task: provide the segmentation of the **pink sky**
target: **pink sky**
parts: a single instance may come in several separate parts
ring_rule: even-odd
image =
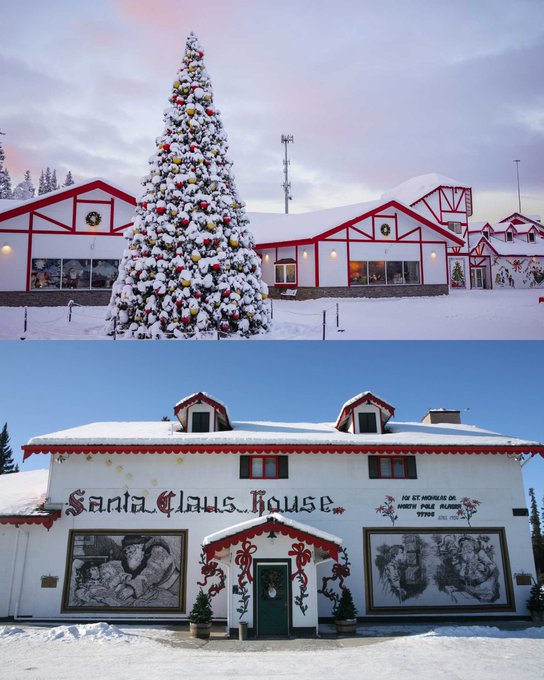
[[[2,75],[0,119],[7,166],[16,184],[28,167],[36,184],[42,167],[53,166],[61,180],[70,168],[78,181],[99,175],[136,193],[162,126],[162,115],[189,31],[194,30],[203,44],[216,102],[223,115],[239,189],[250,210],[283,210],[281,133],[294,134],[295,142],[291,148],[292,212],[370,200],[411,176],[435,171],[473,185],[476,218],[494,220],[518,208],[514,158],[521,158],[522,204],[526,213],[544,213],[544,119],[542,106],[544,46],[544,6],[540,0],[516,0],[516,4],[489,0],[383,0],[379,3],[362,0],[277,0],[270,2],[255,0],[97,0],[87,3],[64,0],[28,0],[23,4],[4,4],[0,29],[0,71]]]

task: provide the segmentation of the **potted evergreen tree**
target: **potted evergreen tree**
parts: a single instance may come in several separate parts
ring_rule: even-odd
[[[210,596],[200,589],[188,618],[190,623],[190,636],[195,638],[206,639],[210,637],[213,613],[210,601]]]
[[[344,634],[352,634],[356,632],[357,620],[357,612],[350,589],[346,587],[343,590],[339,601],[333,612],[337,633]]]
[[[531,614],[532,619],[535,621],[544,621],[544,584],[535,583],[531,588],[530,592],[530,596],[527,602],[527,606]]]

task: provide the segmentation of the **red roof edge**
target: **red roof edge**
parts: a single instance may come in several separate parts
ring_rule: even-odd
[[[224,405],[201,392],[199,392],[179,402],[174,408],[174,416],[178,414],[180,410],[187,408],[196,402],[200,400],[218,411],[223,415],[229,426],[232,430],[232,424],[229,418],[228,413]]]
[[[245,540],[250,539],[271,531],[308,544],[318,548],[329,554],[332,559],[337,561],[340,546],[333,542],[277,521],[270,520],[262,524],[244,529],[230,536],[218,540],[204,546],[204,550],[209,560],[221,551]]]
[[[46,515],[0,515],[0,524],[10,524],[18,527],[21,525],[29,525],[36,524],[45,526],[49,531],[56,520],[60,519],[61,514],[60,510],[55,510]]]

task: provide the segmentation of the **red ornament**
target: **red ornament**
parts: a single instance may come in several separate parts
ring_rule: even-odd
[[[183,187],[183,183],[182,181],[178,181],[177,183],[176,181],[176,186],[177,188],[181,188]]]
[[[239,318],[239,314],[238,312],[234,312],[232,316],[232,317],[234,320],[238,320]]]
[[[177,271],[179,272],[183,271],[183,267],[182,265],[178,265],[176,268]]]
[[[176,303],[175,303],[177,307],[181,307],[183,303],[182,304],[182,300],[178,300],[180,299],[176,300]]]
[[[147,310],[144,310],[146,315],[147,315],[151,314],[151,310],[149,309],[145,309]]]
[[[224,323],[221,324],[221,330],[226,332],[227,331],[229,330],[229,324],[224,322]]]
[[[212,116],[214,112],[212,109],[209,108],[205,110],[207,115]]]
[[[212,269],[215,271],[218,271],[220,268],[220,264],[218,263],[216,263],[212,265]]]
[[[196,144],[191,144],[190,147],[189,146],[191,152],[193,152],[198,148]]]
[[[145,201],[141,203],[141,207],[145,209],[147,209],[148,203]]]
[[[200,204],[200,206],[202,210],[206,210],[208,206],[208,203],[206,201],[202,201]]]
[[[166,212],[166,208],[162,207],[157,207],[157,213],[160,215],[164,214]]]
[[[180,97],[177,97],[176,99],[176,103],[179,105],[183,105],[184,104],[184,100]]]
[[[199,51],[198,54],[201,58],[205,55],[204,54],[202,51]]]
[[[198,89],[199,86],[197,85],[192,85],[193,92],[194,90],[195,92],[197,88]]]
[[[226,290],[225,290],[223,294],[224,296],[225,297],[229,297],[231,293],[232,292],[228,289]]]
[[[219,239],[214,239],[213,242],[214,245],[218,245],[219,243]]]
[[[162,149],[166,150],[164,151],[169,151],[170,149],[170,144],[168,143],[166,143],[162,145]]]
[[[190,222],[187,218],[183,218],[182,221],[182,225],[184,226],[188,226]]]
[[[194,296],[196,299],[200,299],[202,297],[202,293],[198,292],[196,292],[195,291]]]
[[[225,224],[229,224],[231,222],[231,218],[227,216],[226,218],[225,216],[223,220]]]
[[[181,321],[186,324],[189,323],[189,317],[184,316],[184,317],[181,318]]]
[[[203,242],[204,245],[207,246],[210,244],[210,239],[204,239]]]

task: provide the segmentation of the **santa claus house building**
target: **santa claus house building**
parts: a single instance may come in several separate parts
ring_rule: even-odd
[[[396,422],[394,405],[369,392],[362,392],[342,405],[329,423],[233,422],[226,405],[205,393],[194,394],[175,404],[173,421],[93,423],[33,438],[24,448],[24,457],[48,456],[50,469],[0,476],[0,617],[17,620],[91,620],[184,621],[200,588],[210,595],[215,619],[234,633],[243,622],[255,636],[316,634],[318,622],[331,618],[343,588],[351,589],[360,620],[381,620],[392,617],[412,621],[425,617],[524,617],[534,566],[521,465],[535,455],[544,455],[544,445],[503,435],[461,423],[459,410],[430,409],[421,422]]]
[[[539,217],[513,213],[496,222],[472,222],[472,189],[464,183],[434,173],[409,179],[375,201],[299,214],[249,213],[250,225],[261,261],[263,280],[269,285],[272,296],[294,299],[358,296],[373,297],[447,294],[451,289],[486,288],[544,288],[544,230]],[[94,179],[22,202],[11,200],[0,201],[0,304],[62,305],[71,300],[84,304],[107,304],[126,242],[123,236],[130,234],[136,201],[134,196],[104,180]]]

